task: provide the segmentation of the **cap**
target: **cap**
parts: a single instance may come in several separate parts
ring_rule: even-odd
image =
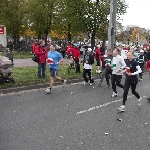
[[[89,49],[87,50],[91,52],[93,50],[91,48],[87,48]]]
[[[143,51],[145,50],[140,50],[141,53],[145,52]]]

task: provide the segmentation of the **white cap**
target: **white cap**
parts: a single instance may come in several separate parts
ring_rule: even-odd
[[[140,50],[141,53],[145,52],[143,51],[145,50]]]
[[[91,48],[87,48],[89,49],[87,50],[91,52],[93,50]]]

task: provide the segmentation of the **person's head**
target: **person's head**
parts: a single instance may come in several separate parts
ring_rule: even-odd
[[[50,51],[55,51],[56,49],[56,45],[52,43],[50,46]]]
[[[39,43],[40,46],[44,46],[45,44],[45,43],[42,39]]]
[[[92,51],[92,49],[90,48],[87,49],[87,54],[90,55]]]
[[[128,60],[132,60],[134,56],[134,53],[131,51],[130,50],[127,54],[127,58]]]
[[[144,55],[144,50],[140,50],[140,55]]]
[[[117,48],[115,48],[113,52],[113,55],[116,56],[120,54],[120,50]]]
[[[107,55],[111,55],[112,54],[112,50],[110,49],[107,50]]]

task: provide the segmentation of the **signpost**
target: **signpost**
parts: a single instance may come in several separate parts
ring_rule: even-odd
[[[1,43],[3,47],[6,47],[7,46],[7,42],[6,31],[6,27],[4,25],[0,25],[0,45]]]

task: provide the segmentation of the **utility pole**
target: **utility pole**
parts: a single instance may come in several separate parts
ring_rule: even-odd
[[[108,49],[114,50],[114,47],[116,43],[116,20],[117,6],[117,0],[109,0],[110,4],[110,18],[109,22],[108,37]]]

